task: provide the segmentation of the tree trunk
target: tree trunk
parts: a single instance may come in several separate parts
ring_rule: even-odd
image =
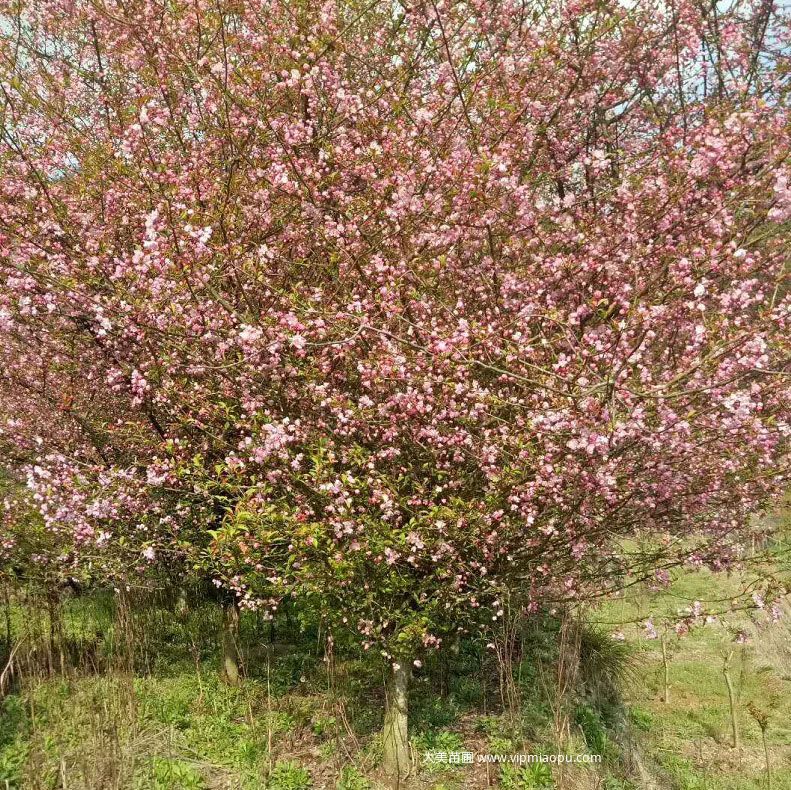
[[[385,771],[393,780],[395,788],[409,775],[411,766],[408,736],[408,689],[410,677],[409,663],[405,660],[393,668],[387,688],[386,706],[383,733],[383,766]]]
[[[240,678],[238,642],[239,624],[239,610],[236,601],[223,602],[222,654],[222,668],[221,673],[224,680],[231,686],[238,686]]]

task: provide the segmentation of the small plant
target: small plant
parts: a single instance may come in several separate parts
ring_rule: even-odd
[[[293,696],[289,696],[284,701],[284,709],[294,723],[294,727],[305,727],[310,726],[316,712],[316,706],[314,700]]]
[[[549,790],[555,787],[550,766],[545,763],[530,763],[523,766],[519,766],[512,764],[506,764],[501,767],[500,782],[503,790]]]
[[[23,737],[26,721],[24,706],[20,698],[15,695],[7,696],[0,706],[0,787],[16,788],[21,786],[23,768],[28,757],[29,745]]]
[[[494,754],[505,754],[513,752],[515,747],[513,739],[500,735],[490,737],[488,741],[490,752]]]
[[[607,745],[607,733],[599,715],[593,708],[588,705],[580,705],[575,712],[575,721],[582,732],[587,746],[594,754],[604,755]]]
[[[0,782],[0,786],[9,788],[12,790],[21,787],[23,769],[28,756],[29,749],[28,744],[20,740],[12,743],[0,748]]]
[[[640,707],[633,707],[629,712],[629,716],[631,723],[637,730],[644,731],[649,731],[653,722],[653,718],[650,712]]]
[[[432,697],[427,699],[417,700],[414,706],[414,719],[419,729],[437,729],[451,725],[458,719],[459,711],[453,698]]]
[[[289,733],[296,729],[297,725],[295,720],[290,714],[280,711],[272,711],[265,714],[266,727],[267,725],[273,734],[282,733]]]
[[[336,784],[336,790],[369,790],[372,786],[369,780],[359,772],[355,766],[346,766],[343,770]]]
[[[668,755],[661,760],[662,765],[668,773],[673,782],[672,786],[681,790],[712,790],[706,780],[697,773],[692,765],[686,760],[680,757],[673,755]]]
[[[337,719],[333,716],[318,716],[313,720],[312,727],[313,733],[318,737],[328,736],[334,733],[337,727]]]
[[[598,698],[609,699],[613,694],[617,696],[622,686],[636,679],[638,666],[637,658],[628,643],[614,640],[610,634],[593,626],[580,626],[579,637],[580,670],[584,684],[590,694]]]
[[[442,771],[450,768],[459,767],[460,763],[450,763],[447,756],[451,753],[460,753],[466,750],[461,737],[456,733],[445,730],[427,732],[420,735],[413,740],[413,744],[422,762],[422,767],[431,772]],[[445,754],[445,759],[432,759],[432,754]]]
[[[201,790],[206,786],[199,773],[188,764],[180,761],[162,758],[153,758],[151,765],[151,773],[150,778],[152,783],[150,786],[152,790]]]
[[[305,767],[294,761],[284,761],[276,764],[273,769],[270,775],[266,786],[268,790],[309,790],[313,785],[311,774]]]
[[[496,716],[487,715],[476,717],[474,724],[475,731],[481,733],[493,736],[502,731],[505,725],[501,719]]]
[[[769,724],[769,716],[768,712],[761,710],[751,702],[747,706],[748,711],[758,724],[761,731],[765,761],[766,785],[769,790],[771,790],[772,782],[769,754],[766,734]]]

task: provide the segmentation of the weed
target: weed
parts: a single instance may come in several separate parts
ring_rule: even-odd
[[[372,786],[370,781],[354,766],[346,766],[343,770],[336,784],[336,790],[370,790]]]
[[[587,747],[595,754],[603,755],[607,748],[608,740],[607,733],[601,718],[600,714],[588,705],[581,705],[576,708],[574,719],[576,724],[581,728]]]
[[[145,778],[145,784],[138,784],[139,790],[202,790],[207,786],[200,774],[190,765],[182,761],[156,757],[151,760],[148,774]]]
[[[630,707],[629,714],[629,718],[630,722],[635,729],[645,732],[649,731],[653,722],[653,715],[647,710],[638,706]]]
[[[325,716],[321,715],[314,718],[312,724],[312,732],[318,737],[326,737],[331,736],[337,732],[337,728],[338,722],[336,716]]]
[[[294,761],[284,761],[276,764],[272,770],[266,786],[268,790],[309,790],[313,785],[311,774],[305,767]]]
[[[413,739],[413,746],[423,760],[422,767],[430,773],[439,772],[459,767],[460,763],[450,763],[447,756],[451,753],[460,753],[465,751],[463,740],[457,733],[445,730],[424,732]],[[433,759],[431,755],[445,755],[445,758]]]
[[[666,770],[672,781],[674,790],[713,790],[703,777],[699,775],[688,761],[674,755],[667,755],[662,761],[662,766]]]
[[[500,783],[503,790],[542,790],[554,788],[554,783],[550,766],[545,763],[530,763],[523,766],[519,766],[512,764],[503,764],[500,773]]]
[[[24,741],[20,739],[4,744],[0,751],[0,785],[10,790],[21,787],[23,773],[29,754],[29,745]]]

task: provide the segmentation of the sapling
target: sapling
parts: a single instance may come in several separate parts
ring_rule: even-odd
[[[754,703],[750,702],[747,705],[748,711],[755,720],[759,727],[761,732],[765,761],[766,784],[767,790],[771,790],[772,782],[769,753],[767,741],[767,732],[770,718],[769,713],[759,708]]]
[[[740,747],[740,734],[738,716],[738,708],[736,694],[730,673],[731,663],[734,653],[733,649],[725,653],[722,670],[724,676],[728,694],[732,739],[732,748],[737,751]]]

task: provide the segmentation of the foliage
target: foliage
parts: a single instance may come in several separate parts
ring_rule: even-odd
[[[633,648],[626,642],[613,639],[611,635],[603,629],[588,626],[580,630],[579,656],[582,680],[589,694],[601,700],[605,701],[614,694],[620,693],[624,686],[637,678],[638,666]]]
[[[17,788],[21,785],[24,768],[29,755],[29,744],[26,737],[28,733],[28,722],[22,701],[15,695],[5,696],[0,703],[0,782],[6,784],[11,788]]]
[[[542,763],[531,763],[522,766],[510,764],[505,764],[501,767],[500,776],[500,784],[504,790],[537,790],[550,789],[555,787],[550,766]]]
[[[160,758],[153,758],[150,775],[140,787],[152,790],[202,790],[206,786],[198,773],[188,764],[182,761]]]
[[[286,761],[276,764],[273,768],[266,785],[269,790],[309,790],[313,785],[311,776],[309,771],[298,763],[293,761]]]
[[[702,777],[698,773],[692,766],[689,761],[674,755],[668,755],[663,760],[661,764],[671,778],[674,787],[678,788],[678,790],[709,790],[709,783]]]
[[[371,786],[370,781],[353,765],[344,768],[336,784],[336,790],[370,790]]]
[[[635,728],[642,731],[647,731],[651,728],[653,720],[650,712],[638,706],[632,706],[629,711],[630,721]]]
[[[587,705],[580,705],[575,712],[575,722],[580,728],[584,736],[586,745],[593,754],[604,755],[607,748],[607,733],[599,714]]]

